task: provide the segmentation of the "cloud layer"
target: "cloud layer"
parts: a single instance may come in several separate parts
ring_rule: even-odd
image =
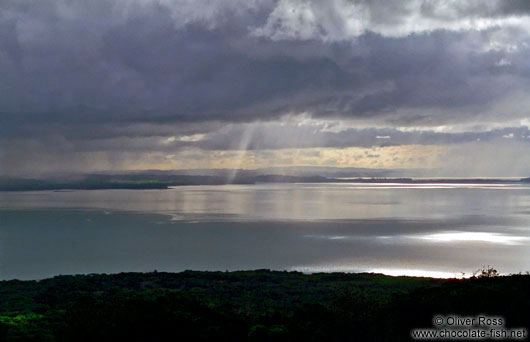
[[[332,0],[328,1],[291,0],[269,1],[144,0],[128,1],[4,0],[0,5],[0,122],[0,171],[19,172],[53,161],[57,169],[68,169],[72,159],[97,168],[133,167],[139,153],[171,153],[191,148],[201,150],[278,150],[290,148],[335,148],[404,145],[446,145],[509,140],[522,149],[527,148],[530,99],[530,7],[527,1],[363,1]]]

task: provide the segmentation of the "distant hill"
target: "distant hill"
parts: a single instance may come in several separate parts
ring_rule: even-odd
[[[530,178],[518,179],[446,178],[448,179],[438,178],[434,179],[420,178],[380,176],[351,176],[355,174],[362,174],[361,169],[315,168],[288,168],[289,174],[281,173],[287,170],[272,168],[270,169],[243,170],[215,169],[211,170],[204,170],[206,174],[191,174],[201,172],[203,170],[165,171],[155,170],[112,173],[102,173],[79,175],[69,175],[63,174],[49,176],[45,178],[26,178],[0,177],[0,191],[21,191],[74,189],[83,190],[106,189],[166,189],[171,186],[192,185],[254,184],[259,183],[396,183],[419,184],[431,183],[484,184],[495,183],[499,184],[530,183]],[[381,170],[380,173],[387,174]],[[317,171],[323,173],[318,175]]]

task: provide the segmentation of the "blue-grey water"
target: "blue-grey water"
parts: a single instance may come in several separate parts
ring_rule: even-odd
[[[524,185],[354,184],[264,184],[260,185],[186,186],[165,190],[109,190],[73,191],[0,192],[0,279],[36,279],[62,274],[93,273],[111,273],[127,271],[233,270],[267,268],[280,270],[370,272],[444,277],[459,276],[486,265],[495,266],[502,274],[530,271],[530,186]]]

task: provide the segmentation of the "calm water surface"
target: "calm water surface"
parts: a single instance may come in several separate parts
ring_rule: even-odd
[[[400,274],[448,277],[470,272],[484,265],[492,265],[503,273],[530,272],[530,185],[376,184],[267,184],[262,185],[196,186],[177,187],[169,190],[105,190],[83,191],[0,192],[0,279],[36,279],[61,274],[90,273],[109,273],[126,271],[230,270],[264,268],[310,272],[329,271],[370,271],[396,275]]]

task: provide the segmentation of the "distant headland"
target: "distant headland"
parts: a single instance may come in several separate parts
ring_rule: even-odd
[[[530,184],[530,178],[476,178],[404,177],[393,177],[391,172],[386,172],[379,170],[368,172],[364,169],[349,169],[351,172],[341,171],[329,171],[329,169],[323,169],[313,173],[305,172],[283,174],[271,173],[280,170],[207,170],[161,171],[157,170],[147,171],[85,174],[81,175],[50,175],[38,177],[22,177],[0,176],[0,191],[76,190],[119,189],[166,189],[176,186],[245,184],[288,183],[356,183],[399,184]]]

